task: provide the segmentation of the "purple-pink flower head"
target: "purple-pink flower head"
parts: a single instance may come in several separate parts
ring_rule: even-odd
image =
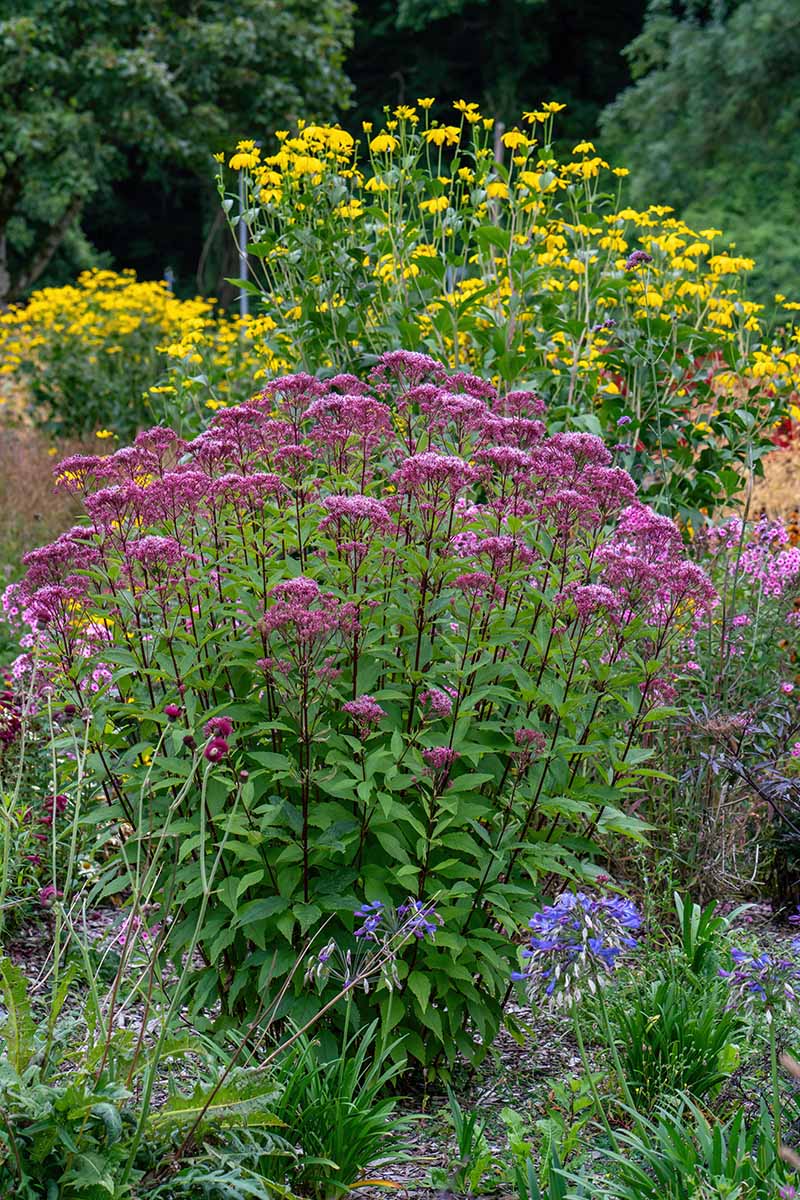
[[[320,597],[320,585],[313,579],[303,576],[299,576],[292,579],[283,581],[272,588],[270,595],[276,600],[288,604],[309,605]]]
[[[371,732],[372,726],[376,725],[387,715],[385,711],[372,696],[366,694],[343,704],[341,709],[356,720],[362,740]]]
[[[322,503],[328,514],[319,525],[320,530],[324,530],[335,524],[344,522],[351,527],[360,522],[366,524],[376,531],[385,531],[393,525],[392,517],[385,505],[376,499],[360,494],[343,495],[327,496]]]
[[[612,459],[611,454],[602,439],[596,435],[583,432],[557,432],[549,439],[550,443],[554,448],[565,451],[572,455],[577,465],[581,467],[591,464],[597,466],[610,466]]]
[[[564,599],[571,601],[574,605],[579,619],[585,621],[590,619],[599,611],[614,613],[617,607],[617,598],[614,592],[609,588],[599,584],[588,584],[568,588],[564,594]]]
[[[479,479],[479,472],[472,468],[461,458],[449,455],[443,455],[429,450],[410,457],[402,464],[392,477],[392,482],[396,483],[401,491],[419,494],[424,491],[432,491],[446,489],[453,493]]]
[[[441,746],[422,750],[422,758],[433,773],[440,773],[447,774],[455,761],[459,756],[458,752],[447,746]]]
[[[460,372],[455,372],[444,380],[442,385],[445,389],[454,393],[464,393],[490,404],[496,403],[498,394],[496,389],[489,381],[468,373]]]
[[[103,488],[85,497],[84,506],[98,529],[107,531],[124,525],[141,516],[146,495],[146,490],[133,483]]]
[[[498,399],[494,406],[494,411],[501,416],[532,418],[542,417],[546,411],[546,404],[537,394],[531,391],[518,390],[510,392],[505,396]]]
[[[530,476],[531,470],[531,459],[529,454],[525,451],[512,446],[504,445],[489,447],[479,451],[476,456],[477,460],[490,466],[496,475],[518,482],[526,481]]]
[[[90,482],[97,478],[97,472],[101,469],[103,460],[98,456],[72,455],[61,460],[54,469],[55,483],[57,488],[62,488],[75,495],[81,494]]]
[[[126,551],[128,557],[139,563],[146,569],[150,571],[157,571],[172,567],[182,562],[185,557],[184,550],[175,538],[152,535],[146,535],[128,543]]]
[[[625,270],[628,271],[634,270],[641,266],[650,264],[653,260],[651,255],[645,251],[641,250],[634,250],[629,256],[625,263]]]
[[[227,738],[233,733],[234,725],[233,721],[229,717],[223,716],[219,716],[210,719],[204,726],[204,732],[207,737],[218,736],[222,738]]]
[[[453,582],[453,586],[466,595],[475,597],[485,595],[494,595],[495,591],[494,581],[490,575],[485,572],[471,572],[458,575]]]
[[[528,727],[523,727],[515,731],[514,736],[515,743],[518,747],[528,749],[532,748],[538,752],[543,753],[546,747],[546,740],[543,734],[539,730]]]
[[[222,737],[213,737],[207,744],[203,752],[205,758],[210,762],[215,764],[223,760],[229,752],[229,743]]]
[[[440,383],[446,378],[447,372],[443,364],[423,353],[404,350],[396,350],[383,353],[368,377],[378,392],[389,391],[393,383],[399,383],[407,388],[416,386],[425,381]]]
[[[178,704],[171,703],[164,706],[164,712],[170,722],[175,722],[181,715],[183,710]]]
[[[452,714],[453,704],[452,697],[440,689],[431,688],[421,693],[419,698],[421,707],[428,712],[431,717],[438,718],[448,718]]]

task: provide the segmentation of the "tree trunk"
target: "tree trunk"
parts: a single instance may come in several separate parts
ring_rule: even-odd
[[[8,298],[10,290],[11,281],[7,263],[7,242],[5,233],[0,233],[0,312],[8,307]]]
[[[29,262],[27,266],[7,289],[7,303],[14,303],[38,279],[47,267],[56,251],[61,244],[69,228],[80,214],[83,204],[83,196],[78,195],[73,199],[59,220],[54,224]],[[2,265],[0,265],[0,284],[2,281]]]

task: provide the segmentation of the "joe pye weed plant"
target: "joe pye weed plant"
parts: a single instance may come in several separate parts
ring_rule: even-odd
[[[611,836],[642,834],[625,802],[652,773],[640,734],[670,711],[666,657],[707,615],[716,593],[701,569],[686,559],[677,527],[636,500],[636,485],[597,436],[545,432],[542,401],[530,391],[499,395],[490,384],[413,352],[385,354],[368,378],[291,376],[271,384],[257,402],[218,413],[208,430],[187,445],[163,427],[143,432],[130,449],[62,462],[57,478],[84,498],[88,522],[27,557],[28,575],[4,597],[8,617],[28,628],[15,675],[34,678],[60,713],[85,712],[89,721],[87,783],[106,798],[95,817],[129,827],[126,851],[149,863],[159,838],[173,851],[157,861],[154,901],[178,914],[165,933],[167,950],[180,962],[203,910],[197,946],[204,959],[191,988],[197,1011],[218,996],[228,1017],[252,1009],[267,975],[288,973],[307,931],[327,919],[337,942],[349,933],[361,898],[391,907],[436,896],[444,925],[434,941],[420,937],[398,964],[398,978],[377,988],[384,1032],[404,1033],[403,1051],[428,1065],[457,1052],[479,1058],[497,1031],[507,990],[505,936],[521,927],[532,887],[552,875],[593,876],[592,850]],[[206,890],[204,879],[212,856],[220,855],[216,886]]]

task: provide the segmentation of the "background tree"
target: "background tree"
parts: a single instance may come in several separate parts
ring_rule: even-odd
[[[444,101],[461,97],[477,101],[506,124],[517,120],[522,109],[547,98],[556,98],[569,106],[558,123],[564,137],[583,138],[592,134],[601,108],[629,81],[621,50],[641,29],[645,0],[616,0],[613,22],[607,9],[592,0],[384,0],[362,0],[357,4],[355,44],[347,66],[356,88],[359,116],[378,116],[383,105],[413,101],[418,96],[433,95]]]
[[[304,116],[329,117],[348,100],[349,86],[342,63],[351,35],[351,0],[27,0],[22,11],[16,0],[0,0],[0,305],[17,299],[61,254],[64,268],[73,270],[90,251],[83,230],[103,244],[104,214],[135,215],[144,201],[159,197],[160,223],[148,211],[146,256],[122,253],[122,260],[147,274],[160,275],[168,262],[182,276],[195,273],[200,229],[212,211],[210,154],[240,137]]]
[[[602,118],[603,150],[615,154],[631,168],[631,198],[634,203],[671,203],[692,226],[716,226],[736,240],[739,252],[756,257],[758,270],[752,282],[764,299],[776,289],[794,293],[800,268],[800,244],[785,233],[796,225],[797,198],[800,193],[800,94],[797,71],[800,54],[800,6],[796,0],[735,0],[702,4],[686,0],[677,7],[669,0],[650,0],[643,31],[626,49],[634,82],[607,108]]]

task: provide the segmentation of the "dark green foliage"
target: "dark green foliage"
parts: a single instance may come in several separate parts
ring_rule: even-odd
[[[742,1108],[727,1122],[720,1124],[710,1121],[697,1106],[688,1101],[675,1108],[662,1108],[653,1120],[640,1119],[641,1132],[622,1132],[618,1135],[625,1153],[607,1152],[611,1167],[611,1179],[594,1181],[594,1196],[601,1200],[695,1200],[701,1197],[736,1196],[772,1200],[786,1176],[777,1153],[767,1109],[763,1105],[758,1119],[748,1126]]]
[[[520,111],[549,98],[569,104],[560,125],[565,137],[576,141],[593,131],[600,108],[625,85],[627,74],[620,50],[641,28],[645,0],[621,0],[614,8],[614,20],[609,22],[607,9],[588,0],[502,0],[491,4],[483,0],[362,0],[357,6],[354,48],[347,65],[355,85],[358,117],[379,115],[384,104],[411,103],[419,96],[438,96],[444,113],[451,99],[462,97],[483,104],[489,114],[509,124],[517,120]]]
[[[728,1075],[736,1060],[735,1042],[742,1031],[742,1023],[735,1013],[726,1010],[728,995],[724,984],[687,976],[668,975],[621,992],[609,1005],[611,1022],[618,1037],[618,1046],[624,1073],[637,1108],[644,1113],[671,1095],[683,1092],[700,1100],[712,1094]]]
[[[0,302],[16,299],[42,274],[69,232],[73,230],[73,261],[86,262],[87,243],[74,240],[85,207],[94,197],[106,204],[112,183],[130,178],[155,180],[162,195],[178,188],[185,200],[190,181],[196,193],[207,178],[210,155],[237,138],[298,116],[328,115],[347,99],[348,85],[342,70],[343,49],[349,39],[351,0],[204,0],[166,5],[156,0],[87,0],[0,0]],[[194,254],[200,253],[198,217],[192,236]],[[165,229],[164,248],[175,245],[174,229]],[[185,221],[185,210],[169,212],[172,224]]]
[[[736,240],[738,252],[755,257],[760,270],[753,284],[767,300],[775,289],[791,292],[800,267],[800,251],[796,239],[789,237],[800,183],[800,96],[797,89],[796,66],[800,52],[800,12],[794,0],[740,0],[706,6],[683,2],[676,6],[663,0],[650,0],[643,31],[626,50],[634,82],[602,115],[603,144],[606,152],[620,154],[632,170],[631,195],[634,202],[672,204],[690,224],[719,226]]]
[[[375,1043],[376,1022],[353,1035],[346,1035],[334,1056],[325,1052],[317,1042],[301,1036],[280,1060],[274,1077],[280,1097],[273,1109],[282,1126],[281,1133],[289,1144],[302,1146],[303,1154],[296,1158],[263,1158],[258,1167],[266,1178],[284,1181],[294,1194],[329,1200],[347,1193],[365,1172],[380,1174],[381,1165],[402,1160],[402,1134],[412,1119],[394,1115],[395,1101],[386,1091],[400,1071],[398,1064],[387,1065],[385,1051]]]

